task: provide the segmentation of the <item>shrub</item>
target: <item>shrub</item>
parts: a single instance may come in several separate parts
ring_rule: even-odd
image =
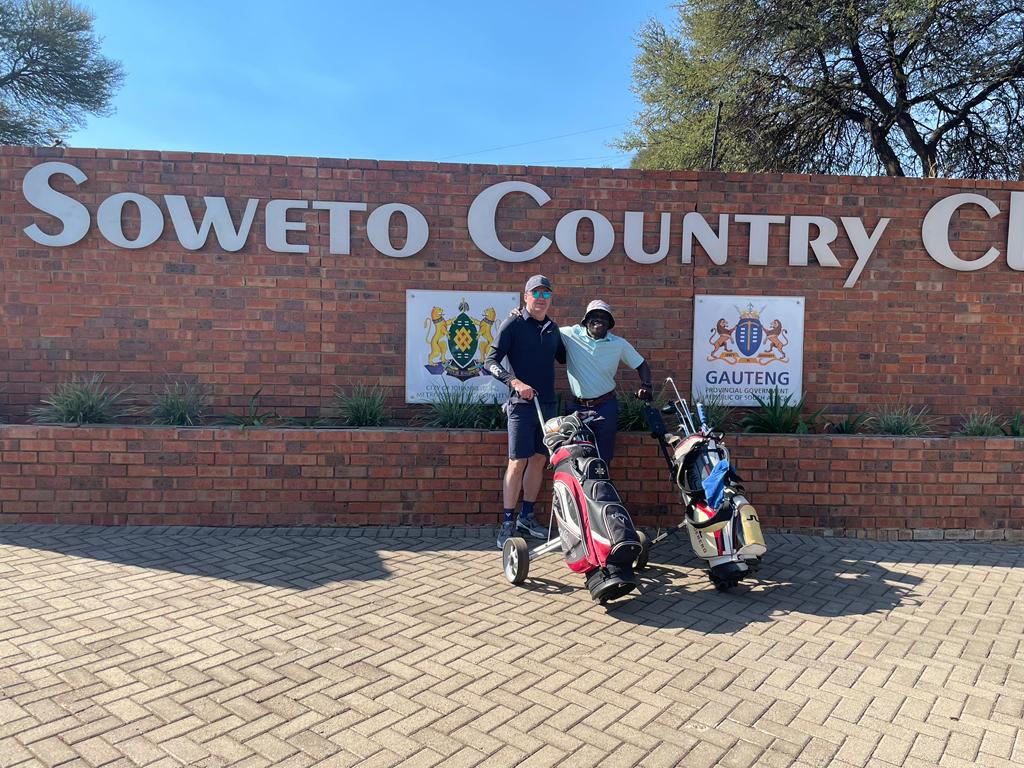
[[[428,404],[428,414],[423,423],[429,427],[454,428],[473,428],[490,429],[495,422],[494,405],[490,403],[475,389],[468,387],[450,388],[446,386],[436,391],[436,398]]]
[[[868,430],[875,434],[905,436],[920,436],[933,433],[939,419],[928,415],[929,410],[926,405],[916,410],[911,406],[897,402],[892,404],[883,406],[877,411],[871,413],[866,423]]]
[[[381,386],[376,386],[356,385],[351,392],[347,392],[340,387],[336,388],[332,412],[333,417],[339,420],[343,426],[352,427],[376,427],[385,426],[389,421],[385,410],[386,390]]]
[[[506,411],[501,404],[492,404],[488,403],[483,406],[482,411],[480,427],[484,429],[497,430],[505,430],[507,427],[508,419]]]
[[[201,422],[209,405],[210,391],[207,386],[195,380],[170,380],[165,382],[163,392],[155,394],[148,410],[153,424],[180,426],[195,426]]]
[[[823,412],[822,408],[805,418],[802,413],[806,395],[795,404],[791,404],[792,394],[788,395],[783,399],[779,388],[774,388],[766,399],[753,395],[760,407],[745,416],[741,425],[746,432],[755,433],[806,434],[812,431],[817,420]]]
[[[75,375],[68,381],[58,383],[49,398],[43,400],[40,406],[30,409],[30,418],[36,423],[71,423],[75,424],[98,423],[107,423],[132,413],[134,409],[121,403],[123,396],[129,391],[128,387],[117,390],[113,390],[103,385],[103,374],[94,374],[86,379],[79,379]]]
[[[956,434],[967,436],[1005,436],[1004,428],[1006,424],[1005,419],[990,412],[972,412],[964,418]]]
[[[835,434],[855,434],[868,427],[869,414],[865,413],[857,414],[837,415],[834,420],[828,422],[825,430]]]
[[[258,388],[250,398],[248,405],[242,414],[230,414],[224,417],[223,424],[243,427],[255,427],[266,426],[277,421],[279,417],[275,411],[260,411],[260,399],[262,388]]]
[[[1014,437],[1024,437],[1024,414],[1019,409],[1014,415],[1012,419],[1004,423],[1004,434]]]

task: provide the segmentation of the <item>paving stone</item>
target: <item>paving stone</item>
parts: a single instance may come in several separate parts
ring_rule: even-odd
[[[535,560],[523,588],[506,584],[493,543],[478,530],[100,529],[86,527],[0,526],[0,765],[82,768],[264,768],[436,766],[713,766],[947,767],[1020,765],[1024,760],[1024,659],[1024,545],[995,541],[866,541],[775,535],[758,581],[721,595],[708,585],[681,538],[656,547],[640,594],[607,609],[595,605],[557,556]]]

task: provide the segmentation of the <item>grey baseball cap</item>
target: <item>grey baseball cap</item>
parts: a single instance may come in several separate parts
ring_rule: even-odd
[[[525,287],[525,291],[528,292],[538,288],[545,288],[549,290],[553,290],[550,280],[546,276],[537,274],[531,277],[528,280]]]

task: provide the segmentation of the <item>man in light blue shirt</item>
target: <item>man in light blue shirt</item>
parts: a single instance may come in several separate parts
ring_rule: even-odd
[[[609,332],[616,325],[611,308],[606,302],[598,299],[590,302],[580,324],[559,328],[566,350],[569,385],[575,401],[574,410],[596,410],[604,419],[591,424],[601,457],[610,462],[613,457],[618,415],[615,376],[620,363],[624,363],[638,372],[641,384],[637,396],[647,400],[651,398],[651,371],[645,359],[623,338]]]

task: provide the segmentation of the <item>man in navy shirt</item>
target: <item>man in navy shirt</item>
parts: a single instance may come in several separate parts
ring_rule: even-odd
[[[503,518],[497,542],[499,550],[515,531],[539,538],[547,538],[547,529],[536,520],[533,509],[542,483],[548,455],[542,440],[542,430],[533,401],[537,398],[546,419],[557,415],[554,361],[565,362],[565,349],[557,324],[547,316],[553,293],[550,280],[542,275],[534,275],[527,281],[524,296],[524,309],[514,312],[502,323],[486,358],[485,367],[489,374],[511,387],[507,406],[509,459],[503,482]],[[515,507],[521,491],[522,503],[519,518],[515,521]],[[505,359],[512,370],[501,365]]]

